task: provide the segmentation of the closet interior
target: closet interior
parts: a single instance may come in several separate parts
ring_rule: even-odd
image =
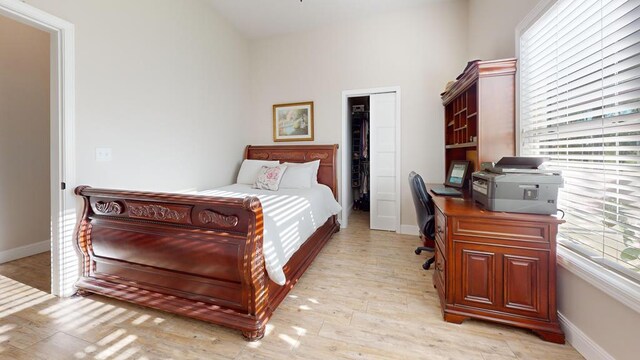
[[[370,205],[370,198],[369,189],[370,185],[369,170],[370,157],[369,114],[369,96],[349,98],[349,109],[351,109],[350,119],[351,127],[351,185],[353,196],[353,210],[369,211]]]

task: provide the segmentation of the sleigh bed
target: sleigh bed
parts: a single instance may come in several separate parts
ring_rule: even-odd
[[[283,267],[286,283],[281,286],[269,279],[265,266],[263,249],[264,229],[263,206],[256,196],[240,198],[98,189],[80,185],[75,191],[84,201],[83,213],[76,232],[76,246],[81,258],[82,275],[76,284],[79,294],[94,293],[240,330],[248,340],[258,340],[264,335],[265,326],[272,314],[333,234],[340,229],[336,216],[332,216],[307,239]],[[337,193],[336,163],[337,145],[316,145],[290,146],[248,146],[245,151],[245,159],[305,162],[320,160],[318,182],[329,187],[335,197]]]

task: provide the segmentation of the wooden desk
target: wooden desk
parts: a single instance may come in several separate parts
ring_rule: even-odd
[[[530,329],[547,341],[564,344],[564,335],[559,325],[556,304],[556,240],[557,228],[563,221],[552,216],[495,212],[485,210],[468,197],[462,198],[436,196],[431,191],[436,209],[436,256],[433,280],[439,294],[444,319],[449,322],[460,323],[469,318],[477,318]]]

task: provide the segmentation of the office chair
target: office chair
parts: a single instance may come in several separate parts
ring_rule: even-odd
[[[420,233],[420,237],[423,241],[426,239],[433,241],[435,236],[434,215],[434,207],[432,198],[428,193],[423,180],[421,176],[412,171],[409,175],[409,182],[415,208]],[[423,251],[430,251],[434,253],[435,249],[431,247],[421,246],[416,249],[415,253],[419,255]],[[428,270],[433,262],[435,261],[435,255],[422,264],[423,269]]]

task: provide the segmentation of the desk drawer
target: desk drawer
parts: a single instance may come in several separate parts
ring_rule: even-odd
[[[532,246],[537,243],[539,245],[548,245],[550,234],[549,224],[538,222],[532,222],[478,218],[452,218],[452,233],[455,239],[462,237],[472,237],[478,239],[483,239],[483,242],[492,243],[501,243],[505,241],[520,241]]]
[[[436,233],[435,240],[436,245],[441,249],[442,249],[442,252],[443,256],[447,254],[446,253],[445,239],[443,239],[440,235]]]
[[[445,245],[447,237],[447,233],[446,218],[438,208],[435,208],[435,237],[436,241],[440,246],[442,250],[446,249]]]
[[[446,271],[446,259],[443,252],[441,247],[436,243],[436,247],[434,267],[434,279],[436,276],[442,287],[442,291],[443,295],[445,294],[444,287],[445,289]]]

